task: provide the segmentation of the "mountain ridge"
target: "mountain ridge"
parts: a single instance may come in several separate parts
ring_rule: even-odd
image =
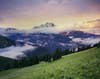
[[[38,51],[38,54],[41,54],[45,52],[50,54],[56,51],[57,47],[58,48],[62,50],[66,50],[67,49],[71,51],[78,51],[78,48],[86,47],[90,45],[92,48],[96,43],[100,42],[100,35],[93,34],[81,31],[72,30],[70,31],[61,32],[57,34],[53,33],[43,33],[39,32],[41,33],[37,32],[36,34],[36,32],[28,33],[24,31],[25,32],[21,31],[23,32],[19,31],[15,31],[17,30],[12,28],[6,30],[4,34],[0,34],[3,35],[5,34],[6,37],[12,40],[16,41],[17,46],[21,45],[21,49],[22,48],[26,45],[24,44],[31,45],[28,47],[32,47],[33,45],[33,49],[35,46],[36,50],[35,48],[33,52],[33,53],[30,54],[29,52],[30,55],[34,54],[33,55],[37,53]],[[15,49],[16,49],[16,47],[12,48]],[[10,50],[12,51],[11,48]],[[41,53],[40,51],[41,49]],[[23,51],[22,53],[24,53]]]

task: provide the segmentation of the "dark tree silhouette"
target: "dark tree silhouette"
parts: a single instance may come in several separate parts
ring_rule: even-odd
[[[52,57],[53,59],[53,61],[61,58],[62,57],[62,53],[61,49],[58,49],[58,47]]]

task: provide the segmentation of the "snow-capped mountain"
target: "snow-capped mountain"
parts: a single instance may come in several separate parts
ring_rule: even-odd
[[[61,34],[64,36],[66,36],[72,39],[73,42],[78,43],[84,44],[87,45],[93,45],[99,42],[100,40],[100,35],[96,35],[94,34],[88,33],[81,31],[72,31],[68,32],[62,32]]]
[[[4,51],[0,54],[2,54],[2,56],[6,56],[9,55],[10,58],[13,58],[19,55],[24,55],[24,52],[26,55],[26,51],[29,51],[26,48],[28,47],[26,46],[32,47],[33,47],[33,48],[33,49],[28,49],[33,51],[31,53],[27,53],[27,55],[32,55],[36,54],[39,55],[45,53],[52,53],[58,48],[62,49],[63,50],[68,49],[72,51],[77,51],[79,47],[87,46],[90,45],[92,46],[97,43],[100,42],[100,35],[97,35],[88,33],[81,31],[70,31],[62,32],[57,34],[53,33],[48,33],[34,32],[20,31],[16,29],[12,28],[7,28],[9,29],[0,29],[0,34],[2,35],[4,35],[8,38],[12,40],[15,40],[16,42],[16,46],[14,47],[7,48],[7,50],[8,51]],[[18,49],[23,49],[25,48],[25,50],[15,52],[14,53],[16,53],[12,55],[14,56],[11,55],[12,53],[9,53],[14,51],[15,48],[15,50],[16,51],[16,49],[20,48]],[[45,24],[48,25],[46,28],[51,27],[51,25],[55,26],[52,24],[47,24],[49,23]],[[22,44],[24,45],[20,46],[18,45],[22,43]],[[35,50],[34,47],[36,47]],[[42,27],[45,28],[44,26]],[[34,28],[37,29],[39,28]],[[5,55],[6,53],[7,55]],[[4,49],[5,50],[6,48]],[[17,53],[18,52],[20,53]]]
[[[57,34],[51,33],[45,34],[47,33],[27,33],[29,34],[21,33],[14,33],[7,36],[9,38],[13,40],[22,40],[24,42],[34,46],[43,47],[47,49],[48,49],[49,52],[53,52],[54,51],[58,48],[61,48],[62,50],[66,49],[70,49],[68,48],[72,49],[74,44],[74,50],[77,46],[77,43],[82,44],[92,45],[100,41],[100,37],[99,35],[95,35],[93,34],[87,33],[80,31],[71,31],[69,32],[65,32]],[[80,39],[77,41],[75,40]],[[94,41],[96,42],[93,42]],[[90,43],[87,43],[88,42]]]
[[[35,26],[31,29],[27,31],[30,33],[34,33],[32,32],[37,33],[37,32],[44,33],[55,33],[56,31],[55,32],[56,26],[54,23],[48,23],[47,21],[47,23],[36,26]]]

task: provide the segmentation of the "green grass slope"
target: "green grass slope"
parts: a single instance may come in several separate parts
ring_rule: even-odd
[[[82,52],[76,53],[69,55],[65,56],[59,60],[56,61],[51,63],[43,63],[43,62],[37,65],[32,66],[20,69],[14,69],[0,72],[0,79],[100,79],[100,48],[93,48]]]

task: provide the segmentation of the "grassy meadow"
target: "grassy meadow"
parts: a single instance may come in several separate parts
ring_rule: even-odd
[[[3,71],[0,72],[0,79],[100,79],[100,48],[95,48],[97,47],[90,49],[80,52],[64,56],[60,59],[56,61],[50,63],[42,62],[40,64],[31,66],[29,67],[22,68],[16,69],[14,69]]]

